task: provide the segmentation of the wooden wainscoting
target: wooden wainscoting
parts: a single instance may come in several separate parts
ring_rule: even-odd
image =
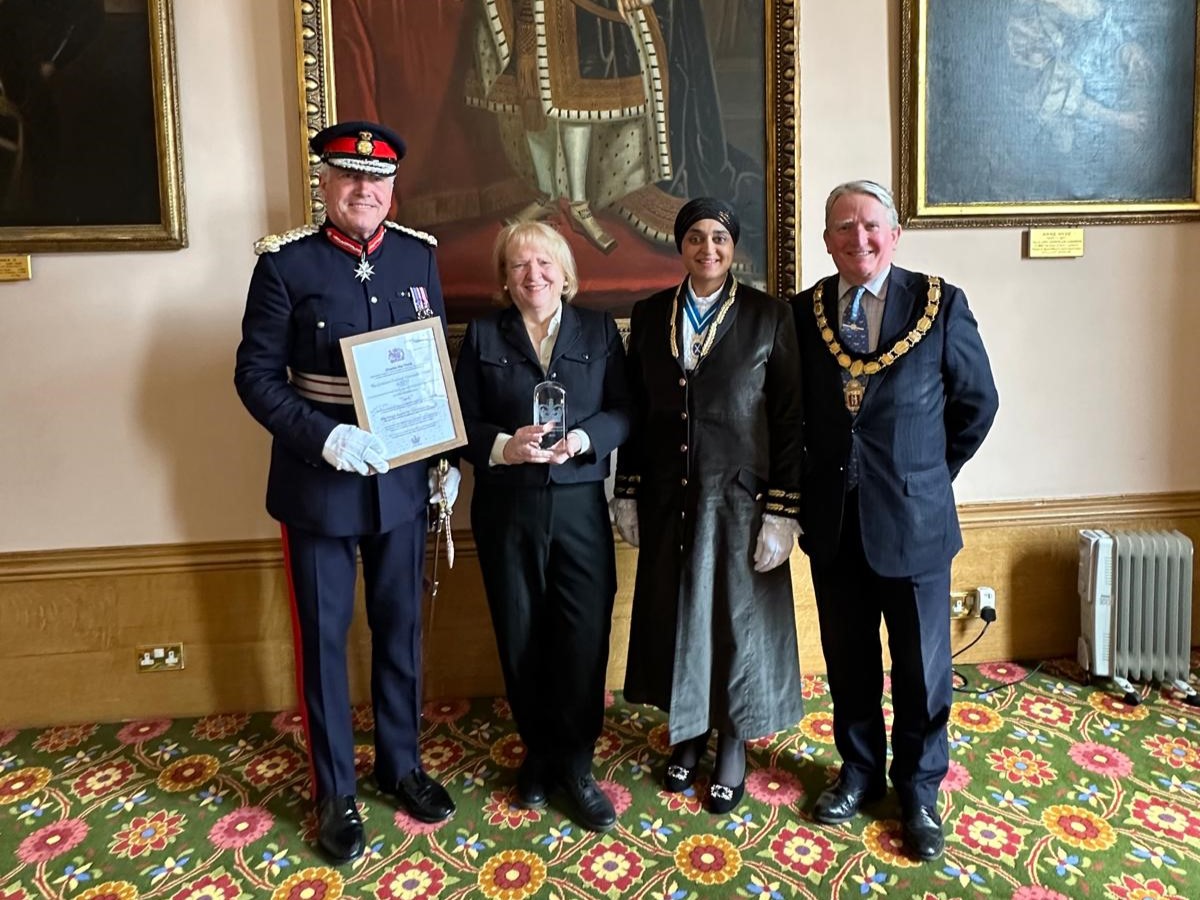
[[[219,711],[280,709],[293,705],[295,696],[290,616],[278,542],[254,541],[0,554],[0,727],[197,714]],[[963,660],[1032,659],[1074,653],[1078,634],[1077,531],[1080,527],[1178,528],[1200,544],[1200,492],[974,504],[960,508],[966,546],[954,564],[954,590],[986,585],[996,588],[998,619]],[[426,617],[426,694],[430,697],[491,695],[503,690],[474,544],[467,531],[456,536],[457,562],[452,571],[441,561],[439,598]],[[636,551],[618,542],[619,591],[614,615],[609,685],[618,689],[623,679]],[[792,558],[802,668],[807,672],[824,671],[806,559],[797,551]],[[172,672],[138,673],[134,648],[167,642],[184,644],[185,669]],[[358,701],[367,698],[369,637],[361,614],[353,627],[352,689]],[[955,647],[962,647],[979,633],[979,619],[952,622]],[[1192,644],[1200,643],[1200,616],[1193,619]]]

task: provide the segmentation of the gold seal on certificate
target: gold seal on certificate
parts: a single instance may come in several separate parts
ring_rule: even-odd
[[[448,350],[440,318],[431,318],[344,338],[340,342],[359,426],[381,438],[386,445],[388,462],[394,467],[430,457],[465,444],[466,434],[453,379]]]

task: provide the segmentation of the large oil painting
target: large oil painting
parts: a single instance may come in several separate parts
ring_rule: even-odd
[[[0,253],[150,249],[174,249],[186,246],[186,223],[176,82],[172,0],[0,0]]]
[[[796,51],[796,0],[306,0],[297,9],[305,139],[330,121],[378,120],[400,131],[409,149],[397,175],[394,219],[437,236],[439,264],[451,322],[462,323],[492,308],[496,286],[489,259],[493,239],[504,223],[518,219],[545,220],[566,235],[580,268],[581,293],[575,302],[625,315],[636,300],[680,280],[683,272],[671,233],[675,212],[691,196],[712,195],[730,202],[739,211],[742,228],[735,264],[739,278],[785,295],[795,291]],[[309,158],[304,165],[314,219],[322,216]]]
[[[903,0],[902,146],[901,211],[909,226],[1047,224],[1174,221],[1200,218],[1200,132],[1197,125],[1197,0]]]

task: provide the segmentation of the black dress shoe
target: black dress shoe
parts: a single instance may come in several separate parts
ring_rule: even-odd
[[[745,788],[745,777],[738,785],[731,787],[714,782],[709,785],[708,792],[708,807],[711,813],[724,814],[734,809],[743,797]]]
[[[577,823],[591,831],[604,832],[612,828],[616,821],[616,814],[611,802],[601,789],[592,775],[589,773],[581,776],[565,776],[562,780],[562,787],[573,805],[572,817]]]
[[[827,824],[839,824],[854,818],[858,813],[862,805],[881,799],[885,793],[885,788],[849,785],[840,778],[820,794],[813,809],[813,816],[817,821]]]
[[[357,808],[355,797],[351,795],[326,798],[319,806],[317,836],[319,846],[334,863],[346,863],[359,857],[364,853],[365,843],[363,824]]]
[[[438,823],[448,819],[454,814],[456,806],[442,785],[427,774],[419,765],[398,781],[394,787],[384,789],[396,798],[411,817],[425,823]]]
[[[902,822],[904,840],[907,847],[914,856],[922,860],[932,860],[941,856],[944,850],[945,839],[941,819],[933,808],[920,806],[904,815]]]
[[[516,805],[524,809],[537,810],[545,808],[547,804],[547,794],[544,767],[539,761],[526,758],[519,769],[516,779]]]

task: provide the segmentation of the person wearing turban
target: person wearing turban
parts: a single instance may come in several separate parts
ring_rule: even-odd
[[[722,814],[737,807],[745,790],[746,741],[793,726],[804,715],[788,555],[797,540],[803,440],[797,339],[789,308],[778,299],[737,280],[731,269],[741,224],[730,204],[703,196],[686,202],[675,219],[674,237],[687,274],[679,284],[637,303],[632,313],[627,362],[635,409],[630,439],[620,450],[613,508],[621,538],[639,548],[624,698],[655,705],[668,713],[671,751],[662,782],[667,791],[680,792],[694,785],[713,730],[717,735],[715,759],[706,794],[709,810]]]

